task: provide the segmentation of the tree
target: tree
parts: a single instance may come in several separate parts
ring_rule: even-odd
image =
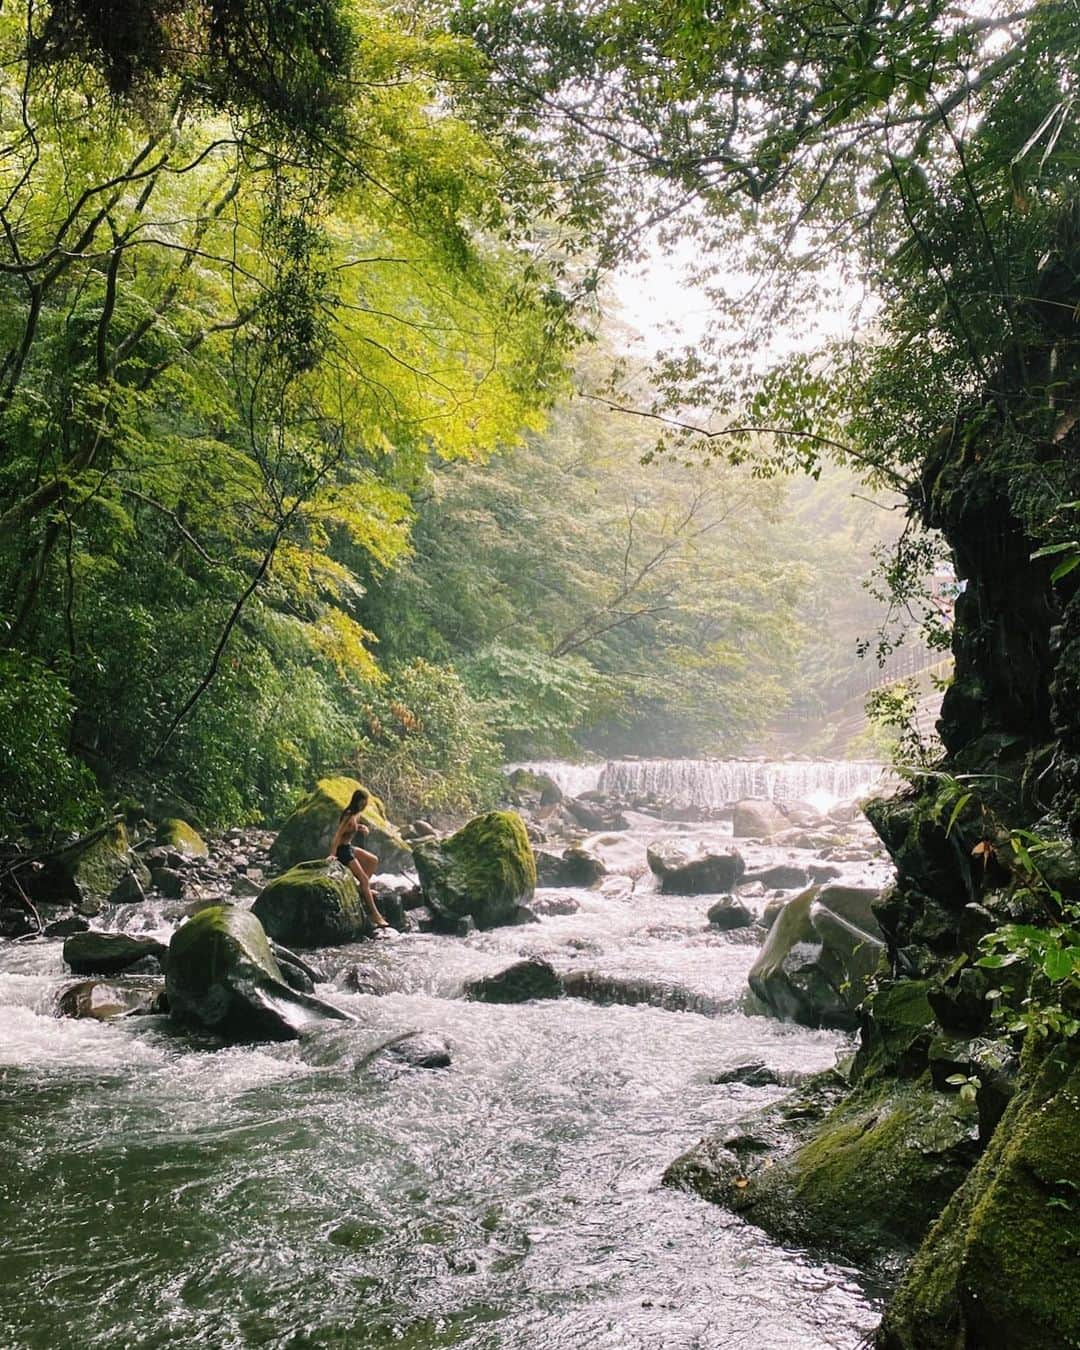
[[[361,696],[383,679],[357,611],[361,597],[349,563],[360,555],[374,573],[392,564],[408,539],[408,481],[430,453],[448,459],[486,454],[536,422],[557,387],[571,323],[543,268],[521,250],[503,163],[482,136],[438,107],[446,82],[469,71],[468,47],[374,9],[286,7],[292,17],[260,72],[244,67],[244,32],[254,9],[157,6],[144,13],[161,59],[141,48],[129,70],[88,25],[99,10],[74,4],[49,10],[16,5],[0,17],[1,92],[10,131],[0,165],[0,628],[9,653],[42,659],[72,697],[56,700],[58,740],[92,765],[107,788],[164,778],[212,814],[250,813],[281,800],[318,754],[340,756],[356,741]],[[176,30],[188,20],[209,23],[209,55],[191,65]],[[334,67],[324,104],[300,105],[321,64]]]

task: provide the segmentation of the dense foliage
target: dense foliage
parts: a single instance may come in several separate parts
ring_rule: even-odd
[[[205,65],[144,59],[139,97],[117,102],[109,90],[130,81],[86,25],[96,9],[10,7],[0,19],[6,139],[0,170],[0,621],[12,683],[5,693],[4,829],[74,819],[67,801],[86,792],[88,764],[106,794],[154,780],[196,803],[211,817],[241,817],[281,803],[312,769],[355,749],[359,712],[385,683],[360,616],[359,570],[377,579],[406,549],[411,490],[428,455],[467,459],[512,444],[551,398],[570,331],[561,297],[521,242],[502,163],[482,137],[438,107],[444,85],[468,71],[468,47],[372,7],[349,5],[334,12],[352,35],[333,46],[338,70],[332,125],[310,109],[292,125],[258,97],[210,81]],[[225,45],[244,36],[227,28],[227,7],[213,10],[210,26]],[[273,90],[296,109],[304,63],[293,84]],[[211,66],[247,78],[217,47]],[[188,11],[161,7],[162,34]]]

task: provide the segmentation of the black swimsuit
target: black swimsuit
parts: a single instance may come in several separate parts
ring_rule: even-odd
[[[343,866],[348,867],[355,856],[356,850],[351,842],[344,842],[338,846],[335,856]],[[354,829],[352,837],[354,838],[359,829]]]

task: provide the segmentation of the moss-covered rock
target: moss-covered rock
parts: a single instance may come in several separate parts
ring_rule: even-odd
[[[856,1073],[861,1078],[888,1073],[904,1076],[920,1076],[926,1066],[928,1049],[934,1032],[934,1016],[928,995],[931,985],[929,980],[909,979],[883,982],[864,1002],[860,1011],[861,1023],[860,1047],[856,1057]]]
[[[172,817],[161,821],[155,834],[155,841],[158,845],[170,848],[174,851],[188,857],[207,857],[209,849],[206,843],[200,834],[182,819]]]
[[[306,1027],[328,1020],[348,1020],[348,1015],[321,1000],[290,987],[272,953],[263,926],[253,914],[228,904],[204,908],[176,931],[170,943],[166,967],[166,989],[170,1013],[178,1022],[200,1026],[232,1039],[295,1039]]]
[[[986,1152],[930,1231],[887,1310],[877,1341],[880,1350],[1060,1350],[1080,1344],[1080,1062],[1073,1052],[1060,1059],[1052,1056],[1030,1075],[1007,1109]]]
[[[63,901],[71,903],[87,914],[97,913],[105,902],[137,899],[150,883],[149,869],[132,851],[129,835],[123,821],[117,821],[51,857],[33,882],[33,897],[46,901]]]
[[[347,871],[335,862],[313,860],[298,864],[263,887],[252,907],[252,912],[262,924],[270,939],[287,945],[304,948],[345,944],[370,933],[371,927],[355,881]]]
[[[738,1213],[779,1240],[848,1259],[893,1268],[914,1249],[955,1188],[960,1185],[978,1152],[976,1108],[962,1102],[957,1094],[936,1092],[926,1083],[888,1081],[859,1089],[828,1113],[791,1152],[777,1152],[777,1123],[741,1122],[724,1134],[708,1139],[670,1167],[667,1182],[688,1187]]]
[[[446,839],[418,841],[413,854],[425,901],[435,918],[443,924],[452,924],[471,917],[480,928],[488,928],[517,921],[519,908],[533,897],[537,879],[534,855],[522,819],[516,812],[496,811],[477,817]]]
[[[342,811],[362,784],[351,777],[336,776],[320,779],[311,793],[301,800],[285,821],[270,850],[271,858],[277,866],[287,869],[300,862],[327,857]],[[381,871],[397,871],[412,864],[411,850],[395,826],[387,820],[383,804],[379,798],[370,795],[367,807],[361,817],[371,831],[362,845],[379,857]]]

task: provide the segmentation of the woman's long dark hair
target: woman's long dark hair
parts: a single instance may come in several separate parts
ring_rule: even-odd
[[[339,819],[343,820],[348,816],[354,815],[362,812],[367,805],[369,800],[369,795],[364,789],[358,789],[353,795],[349,803],[343,810]]]

